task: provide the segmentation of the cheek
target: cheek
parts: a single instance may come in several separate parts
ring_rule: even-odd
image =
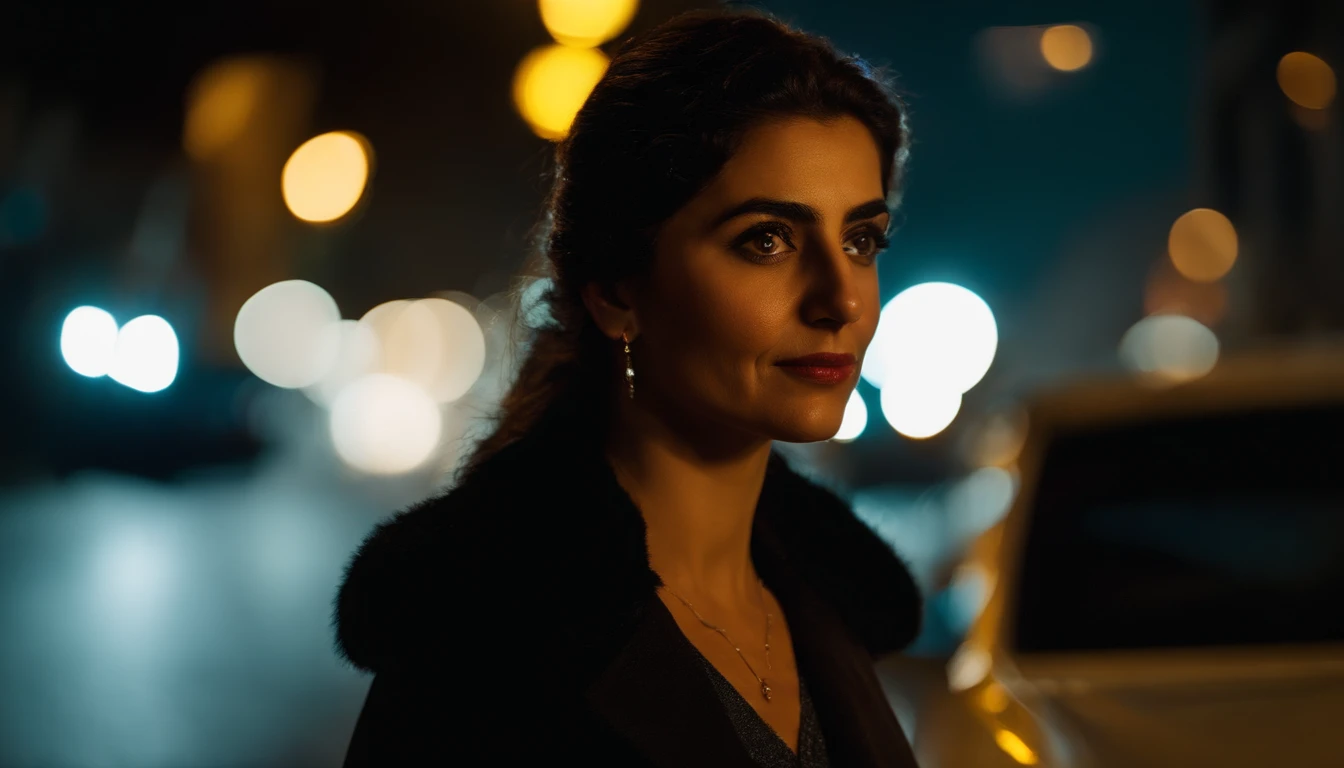
[[[724,352],[757,357],[771,348],[784,329],[785,322],[792,314],[793,303],[780,288],[767,280],[754,279],[704,280],[691,294],[692,298],[688,305],[693,307],[693,316],[700,320],[704,332],[710,336],[708,343]]]
[[[787,328],[794,305],[785,288],[769,269],[749,264],[742,268],[717,254],[715,259],[687,259],[684,268],[658,276],[661,294],[654,317],[650,317],[649,332],[676,361],[670,363],[683,366],[684,374],[699,379],[700,383],[737,391],[754,380],[753,372],[759,360],[774,347]]]

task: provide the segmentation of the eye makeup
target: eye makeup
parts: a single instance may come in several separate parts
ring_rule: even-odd
[[[750,227],[733,240],[731,247],[749,260],[759,263],[771,263],[795,248],[792,228],[780,221],[765,221]],[[863,252],[853,254],[870,263],[883,251],[889,247],[890,240],[886,232],[874,225],[869,225],[858,228],[845,242],[847,243],[859,237],[866,237],[873,244]],[[788,250],[775,250],[769,253],[764,253],[748,247],[766,237],[770,237],[782,242]]]

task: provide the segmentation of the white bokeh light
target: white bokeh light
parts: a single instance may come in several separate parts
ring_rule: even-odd
[[[436,298],[443,299],[462,306],[475,315],[482,302],[482,300],[469,293],[458,290],[446,290],[432,293],[430,298]]]
[[[459,304],[440,298],[418,300],[400,316],[397,329],[415,328],[419,335],[413,339],[404,332],[396,335],[398,339],[408,342],[401,348],[405,351],[413,350],[425,364],[412,380],[420,383],[433,398],[441,403],[453,402],[469,391],[483,371],[485,360],[485,339],[479,323],[471,312]],[[405,368],[410,359],[403,357],[402,364],[393,368]]]
[[[398,299],[379,304],[370,309],[362,316],[358,322],[368,327],[379,340],[381,346],[389,336],[390,338],[397,319],[401,313],[414,303],[410,300]]]
[[[440,297],[414,301],[398,300],[380,305],[369,311],[360,322],[376,334],[381,351],[378,370],[418,384],[438,402],[447,403],[462,397],[480,377],[486,363],[486,341],[480,325],[471,311],[456,303]]]
[[[1219,342],[1213,331],[1191,318],[1179,315],[1154,315],[1139,321],[1126,332],[1120,343],[1120,356],[1126,367],[1165,382],[1178,382],[1198,378],[1208,373],[1215,365],[1219,356]]]
[[[432,311],[436,317],[441,338],[442,364],[429,390],[431,395],[441,403],[453,402],[470,390],[484,370],[486,357],[486,345],[483,331],[473,312],[465,306],[449,300],[434,298],[420,302]]]
[[[133,319],[120,328],[117,337],[115,355],[109,375],[115,381],[138,391],[149,393],[160,391],[170,386],[175,379],[179,362],[180,352],[177,337],[171,326],[164,318],[154,315],[145,315]]]
[[[426,462],[438,446],[442,431],[442,414],[432,397],[416,384],[388,374],[374,373],[363,377],[348,385],[337,397],[331,406],[329,425],[334,447],[340,458],[353,468],[367,473],[389,475],[412,471]]]
[[[118,326],[114,318],[107,311],[91,306],[81,306],[71,311],[64,320],[61,331],[60,346],[63,358],[69,367],[77,373],[89,377],[101,377],[111,371],[117,346]]]
[[[394,375],[417,384],[428,392],[438,372],[443,366],[443,354],[437,318],[434,312],[419,300],[398,300],[380,305],[364,315],[368,324],[377,334],[381,350],[379,372]]]
[[[319,345],[332,345],[337,349],[334,364],[317,382],[303,388],[304,394],[320,405],[329,406],[346,386],[365,375],[376,372],[380,356],[380,344],[376,335],[369,326],[358,321],[346,319],[328,326],[322,331]]]
[[[922,387],[945,389],[960,394],[975,386],[989,369],[997,349],[998,333],[993,313],[983,299],[968,289],[951,283],[933,282],[916,285],[903,291],[887,303],[881,312],[877,331],[867,351],[861,373],[866,380],[880,388],[896,376]]]
[[[849,442],[859,437],[867,426],[868,418],[868,410],[862,398],[856,389],[851,394],[846,406],[842,420],[842,424],[837,432],[831,439],[838,442]]]
[[[992,668],[992,657],[984,650],[964,642],[953,655],[947,664],[946,671],[949,690],[955,692],[967,690],[977,685],[988,676]]]
[[[340,312],[333,298],[321,287],[305,280],[286,280],[267,286],[249,298],[239,310],[234,326],[234,340],[237,353],[245,365],[260,379],[280,388],[303,388],[319,382],[334,366],[340,350],[330,327],[340,322]]]
[[[907,386],[902,382],[894,382],[881,390],[880,403],[884,418],[897,432],[909,438],[920,439],[931,437],[944,430],[955,418],[961,407],[961,394],[945,388],[912,386]]]

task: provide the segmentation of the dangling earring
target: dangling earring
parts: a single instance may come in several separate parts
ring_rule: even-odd
[[[628,388],[628,395],[630,399],[634,399],[634,373],[629,342],[624,332],[621,337],[624,344],[624,351],[626,363],[625,368],[625,377]]]

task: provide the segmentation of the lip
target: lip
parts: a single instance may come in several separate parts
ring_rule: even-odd
[[[806,356],[779,361],[776,365],[792,375],[817,383],[830,384],[838,384],[848,380],[856,369],[856,359],[854,355],[841,353],[817,353]]]

